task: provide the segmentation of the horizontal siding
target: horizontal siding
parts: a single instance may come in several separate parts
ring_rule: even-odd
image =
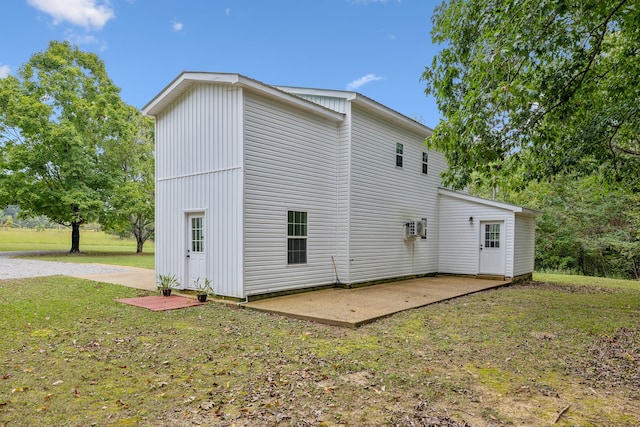
[[[350,207],[350,274],[349,281],[353,283],[401,276],[436,272],[438,265],[438,198],[437,189],[440,184],[440,174],[445,165],[442,155],[433,151],[429,151],[429,175],[422,174],[422,152],[426,150],[421,136],[406,131],[394,125],[386,123],[360,108],[354,107],[352,113],[352,137]],[[404,224],[409,220],[424,217],[428,220],[428,239],[404,240]],[[395,148],[397,142],[404,143],[404,168],[395,167]]]
[[[535,218],[518,215],[514,218],[516,224],[515,231],[514,272],[514,277],[533,272],[535,267]]]
[[[345,283],[350,283],[349,269],[350,265],[349,242],[350,195],[351,175],[351,128],[350,119],[342,121],[339,131],[338,161],[337,176],[338,181],[337,226],[337,244],[335,260],[339,279]],[[287,91],[307,100],[351,117],[351,103],[344,98],[296,93],[295,88],[287,88]]]
[[[245,109],[245,180],[244,199],[245,293],[251,295],[328,284],[336,281],[330,256],[336,256],[337,204],[336,156],[338,144],[338,125],[334,122],[278,104],[256,95],[247,95]],[[287,265],[287,210],[308,211],[308,263],[303,265]]]
[[[200,84],[195,86],[179,97],[156,118],[156,274],[175,274],[183,285],[188,286],[186,253],[188,246],[187,212],[200,211],[205,213],[205,234],[207,277],[212,280],[215,292],[220,295],[242,297],[243,270],[242,227],[242,190],[243,186],[242,157],[242,126],[241,91],[221,85]]]
[[[439,261],[438,272],[442,273],[475,275],[479,273],[480,221],[504,221],[505,255],[505,276],[511,277],[513,273],[513,249],[514,231],[513,212],[451,197],[444,195],[440,195],[440,228]],[[469,221],[469,217],[473,217],[473,222]]]

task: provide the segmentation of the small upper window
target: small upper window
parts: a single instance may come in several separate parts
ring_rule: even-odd
[[[397,142],[396,147],[396,166],[399,167],[403,167],[403,144]]]
[[[424,174],[428,174],[428,154],[427,152],[423,152],[422,155],[422,173]]]

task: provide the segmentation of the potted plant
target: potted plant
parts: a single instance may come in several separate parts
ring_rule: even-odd
[[[163,296],[167,297],[171,295],[171,290],[179,284],[179,283],[175,275],[167,275],[159,274],[158,277],[157,286],[161,291]]]
[[[197,298],[199,302],[206,302],[208,294],[213,293],[213,290],[211,284],[211,280],[205,278],[202,282],[200,278],[197,278],[194,282],[194,287],[196,290]]]

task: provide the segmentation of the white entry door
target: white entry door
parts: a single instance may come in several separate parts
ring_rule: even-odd
[[[193,288],[195,280],[199,278],[203,279],[207,277],[206,272],[206,257],[205,255],[206,243],[204,238],[205,234],[205,219],[202,213],[192,214],[187,215],[188,229],[187,270],[187,277],[188,281],[185,285],[186,288]]]
[[[505,263],[504,226],[504,221],[494,221],[490,222],[481,221],[480,225],[481,229],[479,273],[482,274],[501,275],[505,275]]]

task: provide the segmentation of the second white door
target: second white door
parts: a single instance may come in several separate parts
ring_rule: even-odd
[[[187,268],[187,283],[183,285],[187,288],[194,288],[194,282],[198,279],[204,280],[207,276],[206,265],[206,255],[205,228],[205,218],[203,213],[191,214],[187,215],[188,231]]]
[[[480,225],[481,227],[479,265],[479,274],[501,275],[505,275],[505,266],[504,221],[481,221]]]

